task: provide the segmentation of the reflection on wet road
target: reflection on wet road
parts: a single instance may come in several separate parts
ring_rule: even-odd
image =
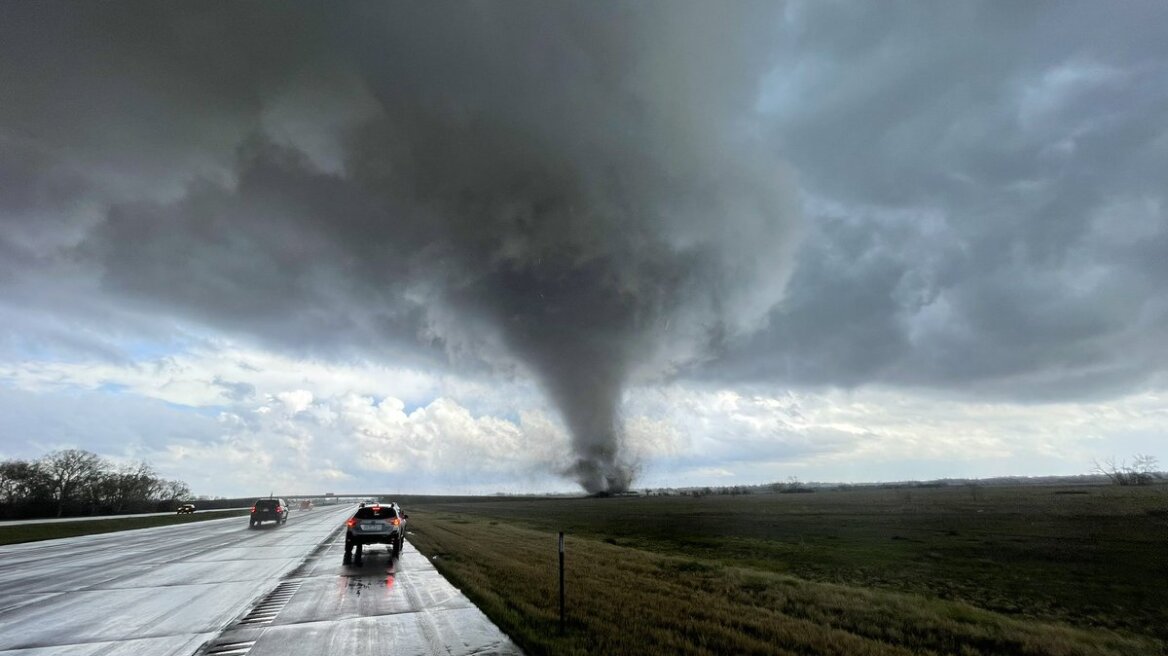
[[[322,508],[293,513],[287,525],[248,530],[245,517],[0,547],[0,656],[188,656],[196,653],[248,655],[407,654],[519,654],[509,640],[408,545],[396,564],[384,551],[369,552],[362,567],[342,567],[337,531],[352,508]]]
[[[436,572],[430,563],[407,543],[397,562],[377,546],[366,553],[362,567],[342,566],[342,537],[306,563],[294,594],[284,601],[272,619],[258,626],[243,621],[223,633],[207,651],[211,655],[230,648],[247,649],[246,656],[313,656],[333,654],[455,655],[520,654],[519,650],[475,606]]]

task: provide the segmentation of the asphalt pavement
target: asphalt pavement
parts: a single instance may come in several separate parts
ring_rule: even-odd
[[[0,547],[0,656],[265,656],[304,656],[396,654],[422,656],[520,653],[510,640],[408,544],[395,562],[386,551],[374,546],[360,567],[341,565],[343,534],[338,530],[352,506],[292,512],[287,525],[266,524],[253,531],[241,517]]]
[[[84,521],[114,520],[119,519],[176,515],[175,511],[155,513],[145,513],[75,517],[8,520],[0,521],[0,526],[9,526],[35,524],[60,523]],[[196,511],[200,515],[221,513],[247,509],[248,507],[215,509]]]

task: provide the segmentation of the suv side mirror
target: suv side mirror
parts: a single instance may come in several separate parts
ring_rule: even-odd
[[[403,513],[402,516],[403,518],[408,519],[409,517],[409,515]]]

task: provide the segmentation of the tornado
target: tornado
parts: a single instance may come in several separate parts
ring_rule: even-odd
[[[757,112],[763,79],[769,74],[780,7],[770,2],[506,3],[368,4],[340,9],[296,2],[276,17],[262,7],[242,5],[206,21],[198,7],[157,7],[120,17],[57,16],[94,43],[127,44],[105,64],[101,48],[80,48],[77,61],[96,70],[112,66],[153,108],[138,123],[172,140],[194,139],[206,151],[235,134],[234,169],[195,179],[180,193],[164,189],[150,199],[118,199],[78,250],[98,262],[104,288],[285,349],[313,352],[346,348],[377,358],[404,350],[441,352],[450,366],[534,377],[570,433],[571,455],[556,467],[590,493],[619,492],[633,484],[637,458],[623,431],[621,408],[629,386],[664,380],[715,355],[727,340],[759,328],[782,295],[798,238],[799,202],[779,149]],[[159,26],[194,23],[208,32],[173,57],[166,42],[137,36],[169,33]],[[119,99],[120,87],[102,90],[94,81],[94,97]],[[244,62],[225,75],[215,62]]]
[[[410,43],[409,54],[379,59],[365,74],[384,113],[362,137],[361,157],[352,161],[360,179],[379,182],[388,205],[401,207],[427,225],[425,243],[411,269],[443,310],[428,325],[448,343],[472,343],[463,326],[492,326],[502,347],[539,381],[569,430],[573,454],[565,472],[591,494],[628,490],[637,468],[626,446],[619,408],[630,382],[657,380],[711,355],[726,337],[755,329],[782,295],[796,238],[798,207],[776,148],[751,127],[761,79],[767,70],[774,7],[760,3],[717,7],[693,3],[604,5],[574,4],[476,9]]]

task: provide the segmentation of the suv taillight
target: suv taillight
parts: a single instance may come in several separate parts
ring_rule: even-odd
[[[401,523],[401,519],[396,517],[392,519],[392,525],[396,526],[400,526],[400,521]]]
[[[346,526],[351,527],[355,526],[357,522],[356,518],[351,518],[346,521]]]
[[[251,509],[251,513],[255,513],[256,512],[256,508],[254,505]]]
[[[283,510],[285,509],[281,506],[277,506],[275,510],[278,513],[285,511]]]

